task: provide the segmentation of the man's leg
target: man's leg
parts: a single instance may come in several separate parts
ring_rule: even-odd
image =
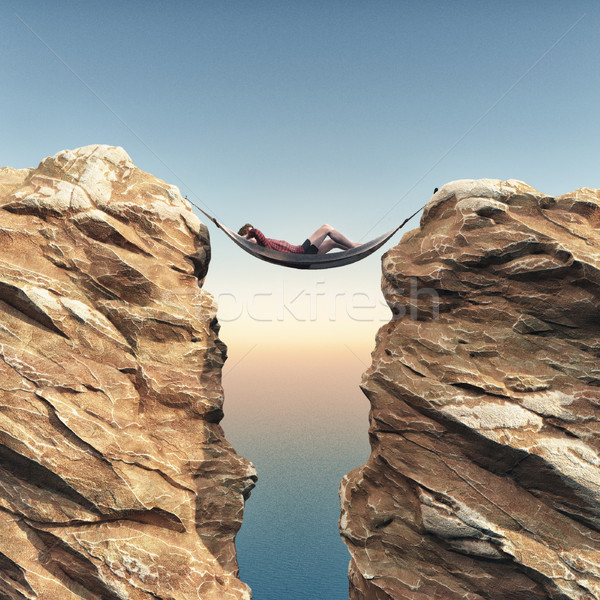
[[[333,228],[329,233],[329,237],[335,242],[339,245],[344,247],[344,248],[348,249],[356,247],[360,245],[359,243],[355,243],[351,241],[346,237],[338,231]]]
[[[341,249],[348,249],[356,247],[360,245],[359,243],[354,243],[338,231],[328,224],[324,224],[308,238],[310,242],[319,249],[325,238],[329,236]]]
[[[324,224],[317,230],[308,238],[311,244],[314,244],[318,249],[325,239],[333,229],[330,225]]]
[[[338,248],[344,250],[348,248],[339,244],[331,239],[325,239],[318,249],[318,254],[324,254],[330,251],[330,250]]]

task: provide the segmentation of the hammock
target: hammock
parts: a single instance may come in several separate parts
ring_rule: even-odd
[[[299,254],[282,252],[261,246],[250,241],[223,225],[219,224],[220,229],[239,246],[247,252],[260,259],[282,266],[299,269],[325,269],[347,265],[358,261],[368,256],[376,251],[396,233],[400,226],[360,246],[348,250],[331,252],[326,254]]]
[[[397,227],[378,237],[355,248],[323,254],[299,254],[282,252],[261,246],[246,239],[219,222],[185,196],[187,200],[197,208],[242,249],[259,259],[282,266],[299,269],[325,269],[343,266],[359,261],[375,252],[409,221],[425,207],[422,207],[406,219]]]

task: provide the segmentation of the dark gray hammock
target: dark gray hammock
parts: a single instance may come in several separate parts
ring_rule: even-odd
[[[348,250],[331,252],[326,254],[299,254],[283,252],[261,246],[248,240],[222,224],[199,207],[194,202],[193,204],[242,249],[259,259],[282,266],[299,269],[325,269],[343,266],[356,262],[370,255],[376,251],[410,220],[424,208],[421,208],[406,219],[397,227],[378,237],[357,247]]]
[[[325,254],[299,254],[283,252],[264,247],[254,243],[239,235],[220,223],[219,228],[238,245],[247,252],[260,259],[282,266],[299,269],[325,269],[347,265],[358,261],[368,256],[376,251],[396,233],[400,226],[358,247],[342,251],[336,251]]]

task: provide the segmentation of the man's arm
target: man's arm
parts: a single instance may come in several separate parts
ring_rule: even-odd
[[[252,228],[248,233],[248,238],[255,238],[259,246],[266,246],[266,239],[263,233],[256,229],[257,228]]]

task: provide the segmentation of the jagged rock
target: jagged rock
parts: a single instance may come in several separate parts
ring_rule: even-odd
[[[408,233],[383,259],[383,291],[395,317],[378,332],[372,364],[363,380],[363,390],[371,402],[370,431],[372,453],[367,463],[344,478],[340,490],[342,509],[339,529],[352,555],[349,571],[351,598],[357,600],[491,600],[600,599],[600,230],[600,190],[582,189],[560,197],[547,197],[520,181],[455,181],[438,190],[425,209],[420,228]]]
[[[121,147],[89,146],[44,159],[37,169],[0,169],[0,451],[0,598],[7,599],[65,600],[70,599],[249,599],[250,591],[238,578],[234,539],[241,522],[244,503],[256,478],[252,465],[234,453],[218,423],[222,416],[221,370],[225,357],[212,296],[200,288],[210,257],[208,233],[175,188],[138,169]]]

